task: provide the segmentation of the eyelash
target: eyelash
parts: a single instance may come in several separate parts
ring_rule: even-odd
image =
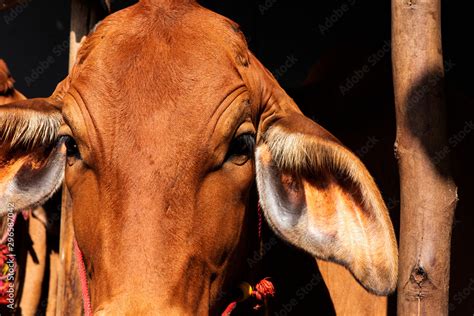
[[[248,133],[239,136],[233,139],[229,145],[229,149],[226,156],[226,161],[233,158],[240,157],[247,157],[248,159],[253,158],[255,145],[255,135]]]

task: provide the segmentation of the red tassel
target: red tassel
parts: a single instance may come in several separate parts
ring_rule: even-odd
[[[268,277],[263,279],[255,286],[256,290],[252,293],[258,300],[262,300],[268,296],[274,297],[275,293],[275,289],[273,284],[269,279]]]
[[[255,290],[252,291],[251,296],[265,304],[265,299],[271,296],[272,298],[275,294],[275,289],[273,284],[268,277],[258,282],[255,287]],[[221,315],[224,316],[230,316],[232,312],[237,306],[237,302],[235,301],[230,303],[225,310]],[[264,305],[258,304],[253,308],[256,310],[260,309]]]

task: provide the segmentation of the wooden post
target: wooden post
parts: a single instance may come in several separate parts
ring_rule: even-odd
[[[82,300],[82,296],[73,248],[74,235],[72,213],[72,209],[70,205],[70,197],[66,187],[63,186],[62,206],[61,215],[60,250],[60,260],[58,278],[58,295],[56,304],[56,315],[83,315]],[[70,42],[69,65],[70,72],[75,61],[78,50],[83,40],[94,26],[104,15],[99,5],[99,1],[94,0],[71,0],[71,21]]]
[[[401,192],[400,252],[398,292],[398,315],[448,315],[448,300],[450,257],[450,244],[453,216],[457,201],[457,188],[450,174],[448,154],[443,154],[444,159],[440,159],[440,153],[450,152],[446,139],[446,120],[443,87],[444,71],[441,38],[441,25],[440,0],[392,0],[392,51],[397,127],[397,135],[395,150],[399,165]]]
[[[70,206],[70,198],[67,188],[63,186],[61,217],[60,242],[60,260],[58,278],[58,294],[56,304],[56,315],[75,315],[79,316],[83,314],[82,307],[82,296],[79,277],[77,271],[76,263],[74,255],[73,246],[74,235],[72,219],[72,210]]]
[[[338,264],[317,259],[317,262],[320,272],[327,287],[337,316],[353,315],[376,316],[382,316],[387,315],[387,296],[378,296],[370,293],[361,286],[347,269]]]
[[[100,5],[98,0],[71,0],[71,19],[70,40],[69,71],[70,71],[75,62],[77,52],[83,40],[94,27],[96,23],[100,21],[105,15]]]

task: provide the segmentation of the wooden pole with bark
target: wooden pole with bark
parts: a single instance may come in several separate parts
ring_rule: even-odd
[[[400,248],[398,295],[398,315],[448,315],[448,307],[451,234],[454,211],[457,203],[457,188],[451,177],[448,155],[440,153],[448,151],[446,129],[446,114],[444,94],[444,71],[441,38],[441,15],[440,0],[392,0],[392,52],[397,128],[395,151],[399,164],[401,195]]]

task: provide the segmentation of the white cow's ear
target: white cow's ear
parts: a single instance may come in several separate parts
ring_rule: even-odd
[[[45,202],[59,188],[63,181],[66,156],[66,148],[62,140],[57,141],[57,132],[62,122],[61,113],[54,107],[43,100],[27,100],[0,106],[0,216],[9,211],[17,211],[37,206]]]
[[[271,228],[284,239],[318,258],[337,262],[348,268],[359,282],[368,290],[379,295],[385,295],[393,291],[396,285],[398,260],[396,239],[386,206],[374,181],[359,159],[337,141],[334,137],[321,127],[299,113],[293,113],[273,122],[260,138],[256,154],[257,184],[263,210]]]

